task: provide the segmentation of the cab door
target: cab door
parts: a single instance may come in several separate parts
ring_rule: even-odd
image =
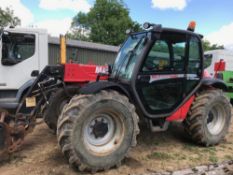
[[[200,83],[203,72],[203,64],[201,40],[196,36],[189,36],[188,39],[188,48],[189,48],[188,52],[186,68],[185,90],[185,94],[186,96],[190,96],[192,93],[197,88]]]
[[[6,32],[2,37],[2,41],[0,71],[0,89],[9,89],[7,90],[14,89],[18,89],[26,83],[32,79],[31,74],[32,70],[39,70],[38,51],[38,34],[36,33],[20,33]]]
[[[174,33],[168,32],[170,33],[162,33],[159,39],[155,40],[149,52],[145,58],[140,70],[137,76],[136,85],[136,89],[138,96],[140,99],[143,111],[148,114],[153,115],[153,117],[164,115],[168,114],[175,110],[182,102],[185,97],[185,84],[186,78],[185,67],[187,52],[187,38],[186,34],[180,34]]]

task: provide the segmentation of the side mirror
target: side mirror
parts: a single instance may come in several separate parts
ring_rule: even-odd
[[[7,58],[3,58],[2,61],[2,65],[10,66],[13,65],[17,64],[17,61],[15,59]]]
[[[37,77],[39,75],[39,71],[37,70],[33,70],[31,73],[31,77]]]

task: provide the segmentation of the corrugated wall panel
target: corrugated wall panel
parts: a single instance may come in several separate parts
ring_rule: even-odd
[[[117,54],[116,52],[111,52],[99,50],[87,49],[82,48],[74,47],[67,46],[67,59],[76,62],[85,64],[90,63],[96,64],[99,65],[108,64],[112,64],[114,61]],[[59,45],[49,43],[49,64],[53,65],[59,63]]]

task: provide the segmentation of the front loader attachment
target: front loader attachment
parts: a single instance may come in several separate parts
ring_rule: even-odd
[[[19,104],[16,110],[15,114],[9,113],[5,110],[0,108],[0,160],[2,160],[3,154],[10,154],[16,151],[20,148],[23,143],[25,136],[32,131],[36,124],[36,118],[40,117],[40,113],[44,107],[48,104],[48,100],[51,94],[59,88],[63,86],[62,77],[63,66],[47,66],[40,74],[36,79],[33,84],[22,99]]]
[[[20,116],[17,117],[17,120],[4,111],[0,111],[0,161],[3,157],[4,160],[5,156],[4,155],[10,154],[13,152],[17,151],[23,143],[24,138],[26,134],[30,132],[35,125],[35,119],[30,121],[32,122],[28,126],[26,121],[24,118],[20,118]]]
[[[10,130],[6,123],[0,122],[0,154],[4,153],[2,152],[7,152],[9,147],[10,147],[11,143],[10,134]]]

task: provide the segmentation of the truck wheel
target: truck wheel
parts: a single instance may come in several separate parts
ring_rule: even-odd
[[[49,99],[49,104],[46,108],[43,117],[45,122],[51,130],[52,129],[56,134],[57,126],[57,122],[58,118],[61,113],[63,108],[70,100],[74,95],[79,93],[79,88],[77,87],[67,87],[67,90],[69,94],[66,93],[63,88],[61,89],[60,89],[53,94],[51,96]]]
[[[228,99],[221,90],[208,90],[200,93],[195,99],[192,105],[186,120],[184,122],[185,129],[195,142],[205,146],[212,146],[218,144],[224,138],[228,131],[230,125],[231,119],[231,105]]]
[[[78,167],[80,171],[89,171],[94,172],[108,169],[115,166],[120,166],[122,160],[129,150],[131,146],[136,146],[136,136],[139,132],[138,121],[139,119],[135,111],[135,107],[129,102],[128,98],[115,91],[102,91],[93,95],[83,95],[75,96],[65,108],[59,118],[58,123],[57,135],[59,144],[65,156],[71,165]]]

